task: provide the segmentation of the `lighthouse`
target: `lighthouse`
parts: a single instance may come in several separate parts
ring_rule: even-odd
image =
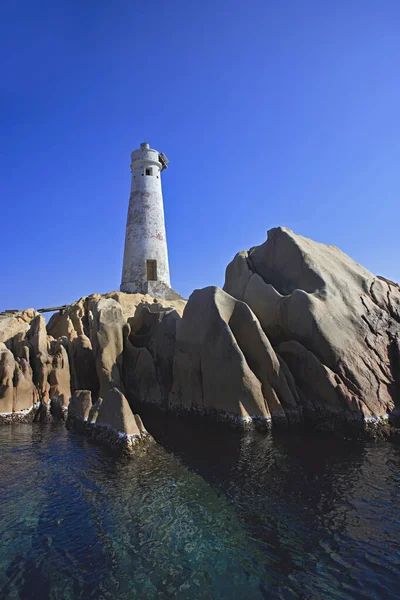
[[[169,299],[180,297],[170,288],[170,278],[161,181],[161,174],[167,167],[168,161],[165,154],[151,148],[149,144],[145,142],[131,154],[131,165],[132,181],[126,228],[125,244],[121,288],[122,292],[148,294],[157,297]]]

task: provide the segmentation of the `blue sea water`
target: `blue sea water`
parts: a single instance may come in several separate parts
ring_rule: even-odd
[[[158,442],[134,460],[119,459],[77,433],[67,431],[62,424],[3,426],[0,430],[0,599],[149,599],[157,598],[204,599],[334,598],[339,599],[378,598],[387,599],[400,597],[400,447],[385,443],[356,442],[305,434],[240,433],[211,426],[148,416],[143,420]]]

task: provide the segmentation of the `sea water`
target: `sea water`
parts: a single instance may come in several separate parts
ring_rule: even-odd
[[[400,594],[400,447],[391,444],[344,440],[302,433],[241,433],[205,423],[153,418],[149,415],[144,422],[157,441],[132,460],[118,458],[77,433],[67,431],[63,424],[3,426],[0,430],[0,599],[145,599],[160,598],[195,599],[344,598],[398,598]]]

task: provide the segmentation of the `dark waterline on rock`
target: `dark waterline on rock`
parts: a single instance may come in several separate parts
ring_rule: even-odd
[[[240,433],[203,423],[191,424],[176,420],[146,417],[145,424],[157,441],[133,461],[119,459],[77,434],[66,430],[63,424],[35,425],[14,425],[0,428],[0,599],[78,599],[97,598],[127,599],[175,598],[184,599],[349,598],[398,598],[400,553],[400,525],[398,517],[400,494],[400,447],[385,443],[358,442],[312,436],[280,434]]]

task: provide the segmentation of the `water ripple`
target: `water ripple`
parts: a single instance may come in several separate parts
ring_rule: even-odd
[[[385,444],[373,444],[299,436],[239,434],[193,424],[155,419],[145,414],[145,424],[159,442],[134,461],[123,461],[60,425],[14,426],[0,428],[0,535],[0,599],[142,599],[163,598],[194,599],[339,598],[398,598],[397,588],[400,559],[400,527],[397,510],[400,494],[400,448]]]

